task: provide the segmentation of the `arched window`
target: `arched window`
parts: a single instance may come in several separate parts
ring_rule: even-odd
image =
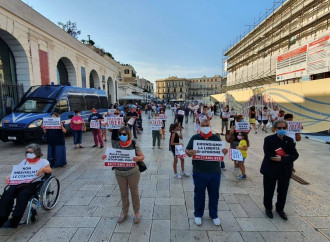
[[[17,84],[15,59],[11,50],[5,42],[0,38],[0,81],[1,83],[10,84]]]

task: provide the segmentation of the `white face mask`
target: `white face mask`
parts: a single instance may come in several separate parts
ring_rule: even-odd
[[[37,156],[33,153],[27,153],[26,156],[28,159],[35,159],[36,157]]]
[[[206,135],[207,134],[211,131],[210,127],[200,127],[200,131],[204,134]]]

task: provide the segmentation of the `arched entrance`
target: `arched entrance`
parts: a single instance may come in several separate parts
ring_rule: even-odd
[[[115,89],[113,81],[111,77],[109,77],[107,81],[107,87],[108,103],[110,107],[110,104],[114,104],[114,93],[115,95],[114,91],[114,87]]]
[[[59,85],[69,85],[69,82],[71,86],[77,86],[76,73],[74,67],[72,63],[68,58],[64,57],[61,57],[57,64],[57,80]]]
[[[100,80],[98,75],[96,71],[94,70],[93,69],[90,73],[89,80],[90,84],[90,88],[92,88],[99,89],[100,87]]]

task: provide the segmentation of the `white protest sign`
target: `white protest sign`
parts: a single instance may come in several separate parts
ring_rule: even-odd
[[[200,125],[196,123],[194,125],[194,131],[199,131],[199,129]]]
[[[28,183],[35,179],[38,171],[38,167],[36,167],[28,165],[14,165],[12,171],[9,181],[9,185],[17,185],[23,183]]]
[[[287,121],[288,127],[287,132],[301,133],[302,129],[302,122],[291,121]]]
[[[106,152],[106,159],[104,160],[105,166],[120,167],[134,167],[136,166],[136,162],[133,161],[133,157],[135,156],[135,151],[134,149],[130,150],[119,149],[115,149],[107,147]]]
[[[108,113],[111,115],[115,115],[114,114],[116,110],[117,109],[108,109]]]
[[[227,119],[231,118],[230,117],[230,113],[228,112],[222,112],[222,118]]]
[[[200,115],[199,118],[200,123],[203,121],[201,120],[208,119],[206,115]]]
[[[90,128],[93,129],[100,129],[100,121],[96,120],[91,120],[90,123]]]
[[[249,132],[250,130],[250,123],[248,122],[235,122],[235,128],[236,132]]]
[[[159,114],[159,119],[164,120],[166,120],[167,119],[167,115],[165,114]]]
[[[131,117],[128,121],[127,123],[132,126],[134,125],[135,119],[134,117]]]
[[[152,130],[158,130],[162,127],[163,123],[161,119],[151,119],[150,122]]]
[[[184,110],[178,110],[178,115],[184,115]]]
[[[60,118],[61,117],[44,117],[43,120],[43,127],[46,129],[61,129]]]
[[[175,145],[175,157],[178,158],[182,158],[186,157],[186,155],[182,145]]]
[[[243,157],[241,152],[239,151],[241,150],[233,149],[230,148],[229,151],[229,158],[236,161],[243,161]]]
[[[224,155],[221,150],[225,148],[225,141],[218,141],[198,140],[194,140],[193,146],[193,150],[196,150],[196,155],[193,156],[193,159],[197,160],[216,161],[223,161],[224,157]]]
[[[106,120],[107,124],[107,128],[110,129],[120,129],[121,126],[122,128],[123,118],[124,117],[107,117]]]

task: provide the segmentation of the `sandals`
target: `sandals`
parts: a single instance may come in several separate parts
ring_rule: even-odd
[[[140,222],[141,216],[141,215],[137,216],[134,216],[133,222],[135,223],[133,224],[138,224]]]
[[[119,218],[117,220],[118,223],[122,223],[123,222],[127,219],[128,215],[127,214],[123,215],[125,214],[121,214]]]

